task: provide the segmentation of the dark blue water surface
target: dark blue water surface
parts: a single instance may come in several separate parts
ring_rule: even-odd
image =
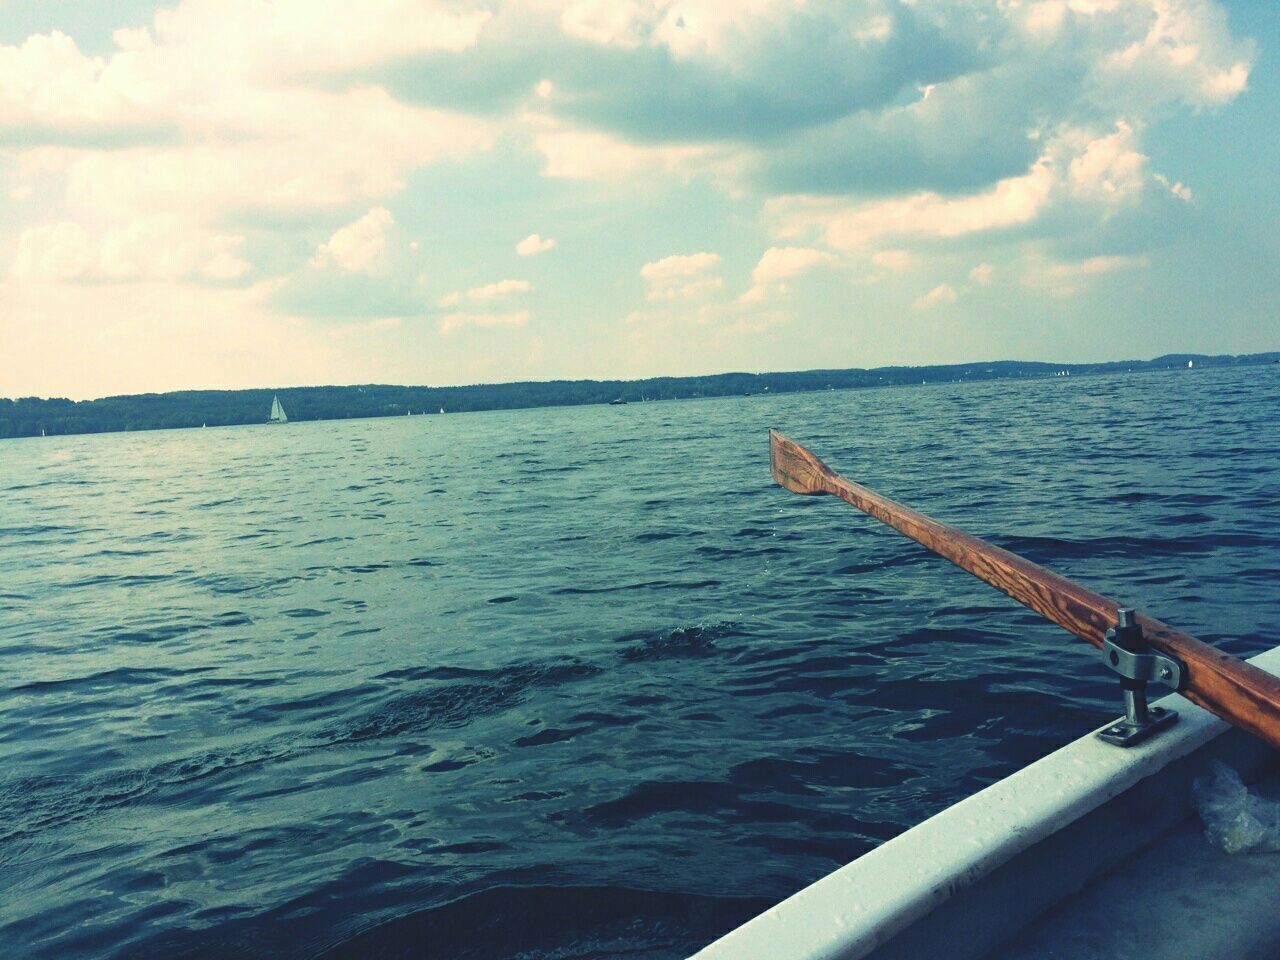
[[[845,474],[1243,655],[1280,643],[1280,369],[1254,367],[681,402],[16,441],[0,444],[0,946],[4,957],[206,957],[677,958],[937,810],[1085,732],[1117,710],[1118,695],[1088,647],[835,499],[794,497],[769,481],[766,430],[771,425],[809,443]]]

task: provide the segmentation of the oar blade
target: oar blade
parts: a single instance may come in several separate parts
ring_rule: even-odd
[[[791,492],[804,495],[817,495],[832,492],[826,481],[831,472],[823,463],[803,447],[778,432],[770,429],[770,447],[772,476],[777,483]]]

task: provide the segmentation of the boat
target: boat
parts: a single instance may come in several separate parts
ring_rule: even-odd
[[[277,395],[273,397],[273,401],[267,423],[282,424],[289,422],[283,407]]]
[[[1241,837],[1250,788],[1261,781],[1280,786],[1280,646],[1243,663],[1148,616],[1137,613],[1032,563],[847,481],[794,441],[770,432],[774,479],[793,493],[837,495],[1104,650],[1102,661],[1121,676],[1126,714],[933,816],[788,898],[696,953],[695,960],[846,960],[1098,958],[1141,956],[1146,960],[1280,957],[1280,852],[1240,859],[1211,844],[1195,813],[1194,794],[1224,819],[1212,822],[1219,843]],[[1159,679],[1177,690],[1148,707],[1144,688]],[[1279,807],[1270,810],[1271,849],[1280,851]]]
[[[609,405],[627,405],[627,400],[621,397],[620,397],[613,400],[609,401]]]

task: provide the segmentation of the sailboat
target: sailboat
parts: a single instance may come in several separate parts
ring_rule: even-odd
[[[279,400],[278,396],[274,396],[270,414],[267,423],[283,424],[288,422],[287,416]]]

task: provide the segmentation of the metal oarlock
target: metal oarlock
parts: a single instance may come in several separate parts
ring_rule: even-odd
[[[1184,666],[1176,659],[1151,650],[1135,618],[1135,610],[1121,607],[1117,612],[1118,625],[1105,633],[1102,649],[1104,662],[1119,675],[1125,702],[1125,716],[1097,734],[1104,741],[1123,747],[1133,746],[1175,723],[1178,715],[1173,711],[1158,707],[1147,707],[1146,686],[1148,682],[1160,682],[1177,691],[1183,684]]]

